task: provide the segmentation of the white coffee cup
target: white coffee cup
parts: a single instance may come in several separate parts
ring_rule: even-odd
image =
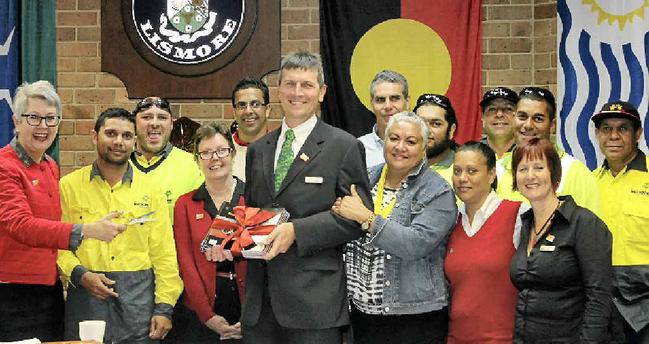
[[[81,340],[94,340],[103,343],[106,323],[102,320],[88,320],[79,322],[79,335]]]

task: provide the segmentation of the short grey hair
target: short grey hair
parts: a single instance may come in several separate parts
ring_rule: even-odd
[[[404,97],[407,98],[408,96],[408,82],[406,78],[401,74],[395,71],[389,70],[382,70],[381,72],[377,73],[371,82],[370,87],[370,91],[371,99],[374,99],[375,94],[377,85],[384,82],[401,84],[402,88]]]
[[[296,69],[311,70],[317,70],[317,80],[320,86],[324,86],[324,75],[322,61],[320,55],[316,53],[301,51],[294,52],[284,57],[281,62],[279,74],[279,79],[281,83],[284,70]]]
[[[14,97],[13,108],[13,116],[17,119],[27,111],[28,103],[29,99],[33,98],[37,99],[41,99],[47,102],[47,104],[56,108],[56,114],[62,117],[62,104],[60,98],[52,84],[48,81],[44,80],[40,80],[32,83],[25,82],[18,87]]]
[[[421,117],[413,112],[408,111],[404,111],[391,116],[387,124],[384,137],[388,138],[387,137],[389,132],[393,125],[401,122],[405,122],[415,124],[420,126],[423,147],[426,147],[429,134],[429,128],[427,122]]]

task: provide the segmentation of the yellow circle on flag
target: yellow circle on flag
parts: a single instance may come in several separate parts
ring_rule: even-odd
[[[383,70],[392,70],[400,73],[405,76],[408,81],[412,108],[417,97],[423,93],[430,93],[445,94],[450,84],[452,72],[451,58],[446,45],[440,36],[428,26],[418,21],[409,19],[390,19],[375,25],[362,36],[355,48],[351,59],[350,70],[351,79],[354,90],[358,98],[367,108],[371,110],[369,89],[371,81],[377,73]]]

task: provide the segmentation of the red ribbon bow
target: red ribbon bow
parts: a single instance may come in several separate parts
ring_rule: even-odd
[[[252,235],[266,235],[271,233],[276,226],[274,225],[262,225],[262,224],[277,215],[275,212],[251,207],[237,206],[233,208],[233,214],[236,222],[216,217],[210,227],[210,232],[213,232],[215,236],[223,239],[220,245],[224,250],[228,243],[232,242],[231,251],[234,256],[241,256],[241,251],[255,244]]]

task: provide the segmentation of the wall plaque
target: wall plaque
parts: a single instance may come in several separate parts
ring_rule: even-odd
[[[130,98],[141,98],[152,95],[174,98],[230,98],[233,85],[244,76],[260,77],[279,68],[280,57],[280,2],[260,0],[126,0],[115,1],[102,0],[102,40],[101,44],[102,70],[114,74],[124,82]]]

